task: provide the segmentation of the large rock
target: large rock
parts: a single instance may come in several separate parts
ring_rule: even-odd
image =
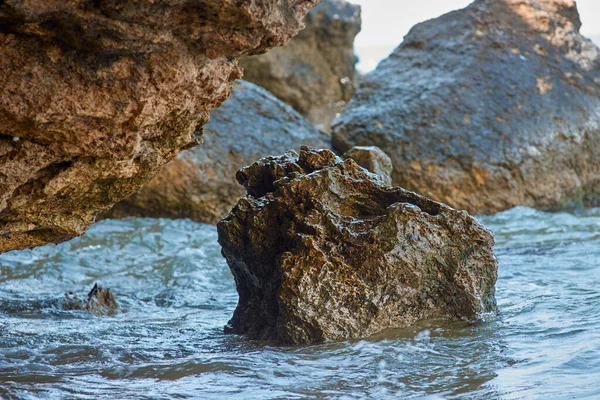
[[[600,199],[600,50],[591,42],[579,34],[580,22],[575,3],[570,0],[478,0],[466,8],[414,26],[402,44],[375,71],[367,75],[354,97],[333,127],[333,146],[342,152],[356,145],[376,145],[392,157],[394,183],[472,213],[491,213],[519,205],[543,208],[553,208]]]
[[[320,4],[311,10],[305,20],[306,28],[287,44],[283,47],[274,49],[265,54],[243,58],[240,63],[245,69],[244,75],[245,79],[264,87],[280,99],[289,104],[322,130],[329,131],[330,123],[352,97],[357,80],[355,66],[357,59],[354,53],[354,39],[361,29],[360,7],[341,0],[323,0]]]
[[[234,276],[240,300],[226,331],[281,343],[309,343],[325,340],[364,337],[388,328],[403,327],[428,318],[472,319],[495,309],[494,286],[497,275],[497,264],[492,249],[494,241],[492,234],[469,215],[400,188],[387,185],[350,159],[343,161],[330,151],[303,148],[299,155],[290,151],[282,156],[266,158],[238,172],[238,181],[246,187],[248,193],[218,225],[219,242]]]
[[[301,145],[330,148],[330,138],[319,131],[294,110],[277,99],[265,90],[249,82],[238,81],[231,96],[219,108],[212,111],[210,121],[205,127],[203,136],[204,144],[181,153],[172,161],[164,166],[161,171],[145,188],[119,203],[108,213],[108,217],[140,216],[149,217],[190,218],[196,221],[215,224],[227,214],[245,192],[235,179],[236,171],[262,157],[282,153],[291,148],[299,149]]]
[[[143,186],[158,172],[161,166],[183,149],[194,145],[211,108],[219,105],[229,94],[233,80],[242,76],[236,60],[242,56],[262,52],[275,45],[281,45],[299,30],[306,12],[318,0],[258,0],[241,2],[236,0],[193,1],[189,0],[123,1],[47,0],[43,1],[0,0],[0,203],[0,252],[66,240],[84,232],[96,214]]]

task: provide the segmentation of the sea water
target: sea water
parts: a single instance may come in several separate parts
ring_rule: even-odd
[[[525,208],[519,208],[479,219],[495,233],[499,270],[496,292],[499,313],[480,324],[429,322],[407,329],[392,330],[370,338],[297,347],[267,346],[222,332],[237,303],[236,285],[220,252],[215,227],[184,220],[148,219],[104,220],[91,227],[86,235],[66,243],[0,254],[0,397],[20,399],[153,399],[178,398],[225,399],[336,398],[340,399],[383,398],[473,399],[600,398],[600,209],[572,212],[548,213]],[[95,282],[113,289],[121,308],[114,317],[95,317],[83,311],[64,311],[60,305],[65,291],[76,291],[83,299]]]

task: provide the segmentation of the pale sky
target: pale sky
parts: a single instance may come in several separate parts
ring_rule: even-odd
[[[472,0],[348,0],[352,3],[360,4],[362,8],[362,30],[357,37],[355,43],[356,52],[361,59],[359,70],[366,72],[374,68],[379,60],[383,58],[402,42],[402,38],[406,35],[411,27],[418,23],[441,15],[453,10],[466,7]],[[584,35],[600,39],[600,0],[578,0],[577,4],[583,25],[581,30]]]

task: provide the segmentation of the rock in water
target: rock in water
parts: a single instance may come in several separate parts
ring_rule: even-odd
[[[333,125],[333,142],[336,149],[343,152],[357,145],[376,145],[392,157],[394,183],[460,209],[479,214],[496,212],[519,205],[541,208],[555,208],[600,199],[600,50],[589,40],[579,35],[580,22],[574,0],[477,0],[468,7],[415,26],[396,50],[363,80],[354,97]]]
[[[324,0],[310,11],[305,20],[306,28],[283,47],[270,50],[266,54],[242,58],[240,64],[244,69],[244,78],[265,88],[298,111],[321,130],[329,131],[331,122],[351,98],[357,83],[358,75],[355,68],[357,58],[354,53],[354,39],[361,29],[360,6],[354,5],[342,0]]]
[[[346,159],[350,158],[357,162],[360,166],[377,175],[387,184],[391,184],[392,180],[391,175],[393,171],[393,166],[390,158],[382,150],[375,146],[356,146],[343,154],[342,158]]]
[[[9,0],[0,3],[0,252],[67,240],[84,232],[97,214],[147,184],[163,165],[183,149],[194,145],[210,109],[221,104],[230,93],[233,80],[242,76],[237,61],[241,56],[265,52],[271,46],[281,45],[301,28],[305,12],[319,0],[239,0],[71,1],[55,0],[35,1]]]
[[[62,303],[63,309],[68,310],[84,310],[94,315],[99,316],[114,315],[119,306],[115,298],[113,293],[110,289],[101,287],[96,283],[89,293],[85,302],[77,297],[77,295],[73,292],[66,293]]]
[[[240,301],[226,330],[253,338],[291,344],[364,337],[389,328],[404,327],[429,318],[472,319],[495,309],[494,287],[497,275],[497,264],[493,251],[494,235],[469,215],[400,188],[387,185],[350,159],[343,161],[330,151],[304,148],[298,154],[292,151],[278,157],[265,158],[239,171],[237,177],[248,193],[218,225],[219,242],[235,279]]]
[[[181,153],[172,161],[164,166],[161,171],[145,188],[119,203],[107,213],[108,217],[140,216],[147,217],[190,218],[195,221],[215,224],[228,213],[245,191],[235,180],[235,171],[263,157],[282,153],[291,148],[299,149],[301,145],[330,148],[330,137],[320,132],[289,106],[283,103],[265,90],[249,82],[237,81],[232,94],[222,106],[211,112],[211,120],[205,127],[203,136],[204,144]]]

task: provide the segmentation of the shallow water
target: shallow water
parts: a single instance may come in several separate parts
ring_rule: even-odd
[[[365,340],[289,348],[264,347],[221,332],[238,302],[233,280],[220,253],[214,227],[183,220],[137,219],[99,222],[83,237],[64,244],[0,255],[0,397],[41,399],[66,398],[316,398],[458,398],[479,399],[502,398],[600,398],[600,208],[576,213],[545,213],[521,207],[481,220],[495,232],[500,266],[497,287],[499,314],[481,325],[432,322],[414,328],[392,331]],[[95,281],[113,289],[122,308],[116,316],[97,318],[80,311],[64,311],[59,307],[63,292],[74,290],[84,297]]]

